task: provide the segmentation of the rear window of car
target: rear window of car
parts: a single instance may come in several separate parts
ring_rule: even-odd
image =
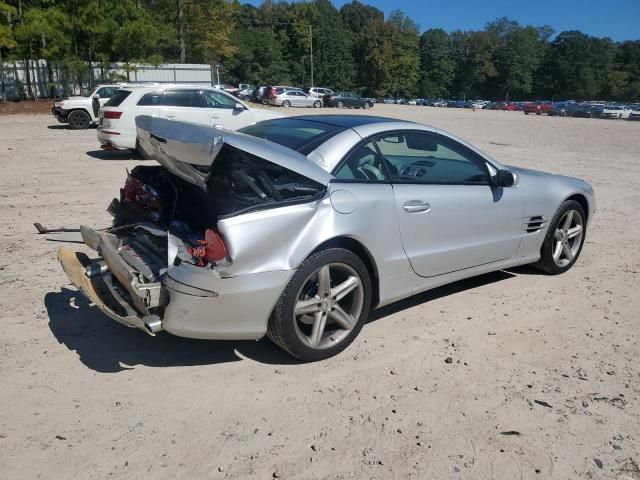
[[[345,129],[344,127],[308,120],[284,118],[264,121],[245,127],[238,131],[256,137],[265,139],[297,151],[306,155],[315,149],[319,145],[331,137]]]
[[[105,103],[104,107],[118,107],[131,93],[131,91],[125,90],[116,90],[109,100]]]

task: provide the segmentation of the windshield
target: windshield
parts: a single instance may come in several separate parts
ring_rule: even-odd
[[[265,139],[297,151],[306,155],[327,139],[344,130],[344,127],[309,120],[290,118],[285,118],[265,121],[239,129],[240,132],[256,137]]]

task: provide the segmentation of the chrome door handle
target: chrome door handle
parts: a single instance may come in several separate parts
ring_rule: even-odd
[[[415,200],[411,200],[404,203],[403,208],[407,213],[420,213],[429,211],[431,207],[429,203],[425,201]]]

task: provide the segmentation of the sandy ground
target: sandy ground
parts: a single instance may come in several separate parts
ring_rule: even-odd
[[[605,478],[640,479],[640,299],[639,288],[640,123],[526,116],[519,113],[376,105],[372,113],[417,120],[453,131],[506,163],[582,177],[593,183],[599,206],[579,263],[564,276],[546,277],[527,269],[491,274],[426,293],[375,312],[355,343],[339,357],[315,364],[298,364],[265,340],[257,342],[211,342],[186,340],[164,335],[153,338],[118,325],[91,307],[68,283],[55,257],[58,245],[35,234],[34,220],[52,226],[86,224],[105,227],[111,219],[104,210],[125,179],[125,170],[139,162],[128,153],[100,153],[94,131],[68,131],[49,116],[0,116],[0,323],[0,479],[146,478],[161,479],[364,479]]]

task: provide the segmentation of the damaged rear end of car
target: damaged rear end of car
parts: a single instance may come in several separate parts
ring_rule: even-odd
[[[101,310],[119,323],[140,329],[152,335],[163,330],[185,337],[220,339],[257,339],[264,335],[269,314],[282,289],[292,274],[291,270],[269,268],[246,271],[237,267],[243,250],[232,243],[238,241],[232,227],[236,218],[262,211],[313,204],[325,196],[330,175],[301,154],[268,141],[220,129],[140,115],[136,120],[138,143],[145,156],[157,160],[159,165],[139,165],[129,173],[118,198],[114,198],[107,209],[114,219],[112,227],[98,230],[84,226],[80,228],[83,241],[96,254],[91,256],[65,248],[60,250],[59,259],[70,281]]]

